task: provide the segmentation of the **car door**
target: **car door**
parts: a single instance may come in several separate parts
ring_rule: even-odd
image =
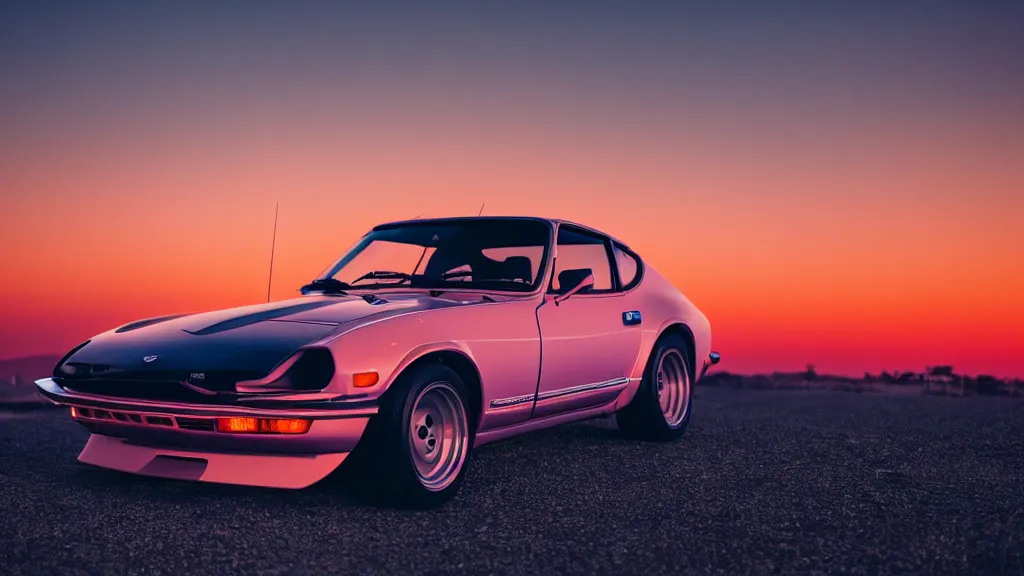
[[[641,340],[640,313],[632,309],[621,288],[612,255],[612,245],[608,238],[595,232],[560,223],[557,233],[554,267],[550,286],[544,302],[537,311],[542,343],[541,370],[533,416],[535,418],[602,405],[610,401],[624,388],[637,357]],[[561,271],[588,268],[594,275],[594,286],[589,290],[575,294],[557,305],[553,297],[566,288],[558,284]]]

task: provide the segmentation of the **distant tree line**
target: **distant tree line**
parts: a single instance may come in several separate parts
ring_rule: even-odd
[[[813,387],[862,391],[866,384],[905,385],[922,386],[925,393],[944,395],[954,395],[1019,396],[1024,393],[1024,381],[1018,378],[1002,379],[986,374],[974,376],[958,374],[949,365],[929,366],[923,372],[905,371],[883,371],[879,374],[866,373],[860,378],[818,374],[813,364],[808,364],[805,371],[797,372],[774,372],[770,374],[740,375],[727,372],[710,372],[701,381],[701,385],[737,388],[758,389],[807,389]]]

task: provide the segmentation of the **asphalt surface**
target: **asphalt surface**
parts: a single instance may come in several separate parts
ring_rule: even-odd
[[[682,441],[664,446],[621,440],[611,420],[596,420],[529,435],[478,449],[461,496],[440,511],[412,512],[375,508],[354,497],[345,473],[302,491],[281,491],[182,482],[124,475],[79,465],[75,459],[88,435],[61,410],[0,416],[0,574],[161,574],[480,573],[747,574],[794,573],[1023,574],[1024,562],[1024,399],[901,397],[835,392],[736,391],[700,389],[690,427]]]

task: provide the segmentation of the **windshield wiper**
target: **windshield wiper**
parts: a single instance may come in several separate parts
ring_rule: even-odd
[[[385,279],[408,280],[411,282],[413,275],[402,272],[392,271],[372,271],[361,276],[351,283],[353,286],[346,286],[349,288],[353,288],[355,284],[364,280],[375,279]]]
[[[349,284],[338,280],[334,278],[319,278],[300,288],[301,293],[305,295],[311,292],[321,291],[325,294],[330,294],[347,295],[346,290],[352,288]]]

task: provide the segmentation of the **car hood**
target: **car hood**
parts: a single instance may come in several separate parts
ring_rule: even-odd
[[[55,377],[107,377],[167,374],[177,379],[182,372],[194,371],[236,373],[239,380],[264,376],[299,349],[353,325],[411,312],[480,303],[479,296],[471,300],[450,299],[411,293],[407,294],[381,294],[379,299],[370,302],[359,296],[306,296],[285,301],[193,314],[167,316],[137,321],[98,335],[76,348],[57,365]],[[75,367],[75,375],[70,375],[59,368],[65,364]]]

